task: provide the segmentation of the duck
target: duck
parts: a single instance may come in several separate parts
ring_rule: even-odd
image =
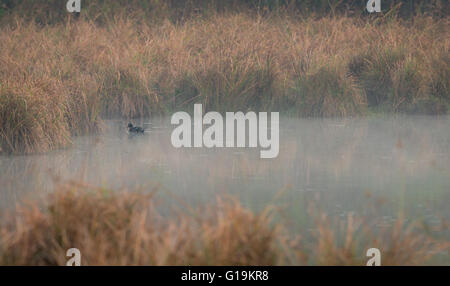
[[[127,127],[128,127],[129,134],[130,133],[144,133],[144,128],[137,126],[132,126],[134,125],[130,122],[129,122]]]

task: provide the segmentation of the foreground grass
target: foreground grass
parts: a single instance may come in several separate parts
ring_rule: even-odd
[[[450,68],[448,22],[446,17],[436,19],[422,15],[405,22],[396,18],[379,20],[374,22],[344,16],[296,17],[275,14],[262,17],[245,13],[227,13],[203,17],[192,17],[176,24],[167,20],[156,23],[139,22],[120,14],[100,24],[87,19],[73,20],[47,26],[17,19],[0,28],[0,150],[10,153],[26,153],[43,152],[69,144],[70,136],[99,130],[102,117],[120,117],[127,118],[168,114],[175,110],[190,110],[193,103],[201,102],[207,111],[272,110],[300,116],[350,116],[364,114],[369,110],[434,114],[446,113],[450,101],[449,92]]]
[[[400,219],[390,228],[376,234],[370,230],[370,224],[366,221],[348,216],[344,223],[335,224],[332,219],[322,213],[313,211],[315,220],[314,240],[308,242],[305,238],[284,229],[281,222],[274,223],[274,207],[269,207],[257,214],[245,208],[235,199],[218,199],[215,204],[189,211],[175,211],[171,216],[161,215],[154,195],[128,192],[116,192],[90,188],[77,184],[67,184],[59,187],[49,198],[44,207],[34,202],[19,208],[15,214],[3,217],[0,226],[0,265],[66,265],[66,250],[73,247],[80,249],[82,256],[82,265],[306,265],[366,265],[365,249],[376,247],[382,251],[382,265],[423,265],[439,251],[449,251],[449,242],[433,239],[415,224],[406,224]]]

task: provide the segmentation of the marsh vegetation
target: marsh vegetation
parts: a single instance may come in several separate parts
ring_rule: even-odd
[[[18,216],[3,221],[0,227],[0,265],[65,265],[67,249],[77,246],[82,254],[82,265],[308,265],[365,265],[365,251],[371,247],[383,248],[383,265],[422,265],[439,252],[448,251],[450,246],[448,241],[437,240],[424,232],[422,227],[415,223],[406,223],[400,219],[386,231],[375,233],[368,227],[369,221],[349,215],[346,219],[336,220],[319,212],[314,214],[313,243],[304,240],[300,233],[289,233],[280,223],[272,224],[275,210],[268,206],[262,211],[255,213],[244,207],[236,200],[230,197],[219,199],[208,207],[180,211],[169,217],[158,213],[157,203],[152,194],[117,192],[100,189],[94,189],[75,183],[58,187],[50,197],[44,208],[31,204],[19,209]]]
[[[163,115],[180,110],[192,110],[193,103],[202,103],[206,111],[243,111],[252,110],[275,111],[297,116],[345,116],[364,115],[372,111],[437,114],[447,113],[449,101],[449,30],[447,14],[427,12],[412,13],[407,17],[401,17],[401,10],[395,9],[378,17],[367,15],[353,16],[349,13],[320,12],[320,7],[298,0],[299,9],[275,8],[269,5],[265,10],[245,8],[237,1],[227,9],[206,9],[203,1],[198,1],[198,10],[192,9],[193,2],[182,9],[173,3],[158,7],[155,1],[136,1],[126,4],[118,1],[116,5],[88,5],[78,19],[54,7],[51,1],[27,3],[28,10],[20,4],[28,1],[12,1],[11,8],[2,18],[0,32],[0,147],[6,153],[26,153],[43,152],[69,145],[71,136],[98,131],[102,118],[130,118]],[[175,18],[175,11],[183,10],[188,14]],[[309,6],[316,9],[307,13],[299,8]],[[446,10],[436,1],[434,11]],[[138,7],[133,13],[126,7]],[[144,2],[150,6],[138,6]]]
[[[450,264],[449,241],[450,156],[449,147],[450,67],[448,1],[383,1],[383,14],[364,13],[365,1],[273,1],[217,0],[164,1],[148,0],[84,1],[81,15],[68,15],[64,1],[3,0],[0,9],[0,265],[65,265],[67,248],[78,247],[86,265],[365,265],[367,248],[378,247],[382,252],[382,265]],[[171,146],[167,117],[178,111],[192,111],[195,103],[201,103],[205,111],[273,111],[281,113],[279,157],[269,160],[260,159],[257,151],[240,148],[218,148],[176,149]],[[144,135],[127,136],[127,122],[145,127]]]

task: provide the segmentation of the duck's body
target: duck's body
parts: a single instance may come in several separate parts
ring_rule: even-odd
[[[144,133],[144,129],[141,127],[135,126],[134,127],[132,123],[128,123],[128,129],[129,133]]]

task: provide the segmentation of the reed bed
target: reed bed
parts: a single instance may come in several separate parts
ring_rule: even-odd
[[[77,20],[73,18],[51,25],[43,25],[36,21],[27,21],[11,15],[8,22],[0,27],[0,149],[8,153],[26,153],[43,152],[70,144],[70,136],[99,131],[102,118],[118,117],[127,118],[170,114],[174,110],[191,110],[192,103],[202,103],[206,110],[226,111],[271,110],[297,116],[351,116],[365,114],[370,111],[439,114],[446,113],[449,105],[449,50],[448,17],[433,17],[423,14],[408,20],[392,17],[362,19],[345,15],[316,17],[271,13],[265,15],[236,12],[199,17],[191,16],[180,22],[161,19],[156,23],[118,14],[101,22],[83,17]]]
[[[0,226],[0,265],[65,265],[67,249],[77,247],[82,253],[82,265],[364,265],[368,259],[365,255],[367,248],[376,247],[382,251],[382,265],[423,265],[438,252],[449,251],[449,241],[435,239],[416,223],[406,223],[401,218],[391,227],[381,232],[371,232],[372,225],[363,217],[356,218],[351,215],[337,223],[332,218],[312,207],[311,218],[314,222],[314,239],[306,239],[301,231],[287,231],[282,221],[275,221],[276,207],[268,205],[263,211],[256,213],[243,207],[236,198],[220,198],[209,206],[187,207],[174,207],[171,214],[162,214],[158,209],[159,202],[154,193],[144,193],[124,191],[113,191],[88,187],[78,183],[70,183],[59,186],[44,204],[32,201],[3,217]]]

